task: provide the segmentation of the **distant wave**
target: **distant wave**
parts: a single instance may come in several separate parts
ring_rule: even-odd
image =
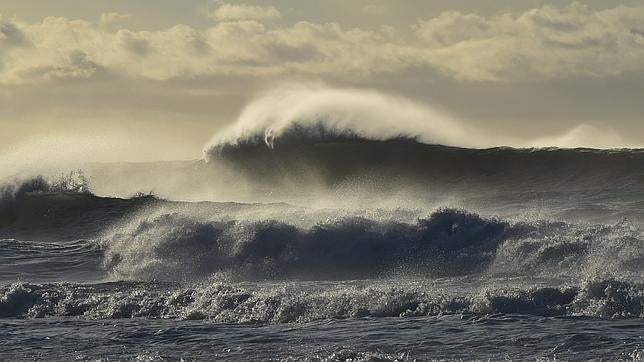
[[[0,287],[0,318],[35,318],[76,316],[89,319],[142,318],[157,318],[207,319],[215,322],[257,324],[309,322],[315,320],[369,317],[395,317],[434,316],[458,314],[476,320],[477,316],[499,314],[523,314],[543,316],[582,316],[598,318],[644,318],[644,290],[641,285],[613,280],[598,280],[571,287],[494,288],[460,294],[444,294],[439,291],[402,283],[365,286],[360,289],[330,287],[322,292],[312,289],[308,290],[267,288],[259,290],[248,290],[223,283],[204,283],[183,287],[169,284],[124,282],[87,285],[79,284],[40,284],[18,283]]]
[[[107,226],[140,209],[160,201],[153,196],[144,194],[128,199],[104,197],[99,197],[83,188],[72,189],[68,190],[54,184],[40,176],[35,177],[0,185],[0,239],[38,240],[55,241],[60,240],[65,241],[94,238]]]
[[[445,113],[410,101],[402,98],[366,90],[331,88],[316,84],[297,84],[293,83],[284,85],[264,94],[249,104],[242,112],[234,124],[216,133],[206,148],[207,153],[224,145],[236,145],[251,140],[260,139],[270,146],[274,140],[280,139],[296,127],[300,127],[308,130],[321,129],[331,134],[353,133],[362,138],[373,140],[384,140],[399,137],[415,138],[424,143],[436,143],[466,147],[486,145],[486,142],[481,135],[474,136],[469,129]]]
[[[5,182],[4,184],[0,184],[0,213],[9,213],[15,205],[17,199],[28,193],[46,191],[49,187],[49,185],[45,179],[41,176],[30,178],[23,180],[14,180],[11,182]]]
[[[373,187],[374,191],[389,192],[404,188],[434,187],[439,193],[446,188],[461,191],[473,187],[528,190],[561,188],[618,187],[640,186],[644,181],[644,151],[640,149],[623,149],[599,150],[595,149],[519,148],[495,147],[509,145],[521,147],[569,144],[565,142],[544,143],[505,141],[468,127],[454,118],[437,110],[396,97],[363,90],[330,88],[318,85],[292,84],[269,91],[249,104],[231,126],[216,133],[204,150],[206,159],[212,166],[226,165],[259,190],[309,190],[313,187],[332,188],[354,183],[366,188]],[[570,143],[570,146],[596,144],[591,141]]]
[[[644,191],[644,150],[545,149],[513,149],[509,148],[469,149],[424,144],[408,138],[400,138],[385,140],[369,140],[352,133],[333,134],[324,129],[295,127],[278,138],[272,139],[269,148],[260,137],[233,144],[221,144],[209,149],[209,161],[214,165],[226,165],[256,187],[276,190],[294,188],[315,190],[315,186],[332,189],[352,182],[362,187],[396,191],[408,187],[424,190],[431,187],[437,190],[451,190],[464,194],[474,189],[530,192],[535,190],[608,189],[632,189]]]
[[[207,154],[221,147],[243,144],[249,140],[260,139],[270,147],[274,140],[280,139],[297,127],[308,129],[322,129],[331,134],[352,133],[363,139],[379,141],[400,138],[410,138],[425,144],[438,144],[468,148],[484,148],[506,146],[521,148],[528,147],[594,147],[599,148],[634,147],[609,129],[599,129],[587,124],[578,124],[567,131],[554,135],[511,137],[501,131],[475,127],[474,123],[461,120],[435,106],[411,101],[402,97],[370,90],[347,88],[336,88],[314,83],[286,83],[261,94],[244,108],[233,124],[216,132],[205,149]]]

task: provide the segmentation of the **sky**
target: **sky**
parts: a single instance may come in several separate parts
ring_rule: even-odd
[[[235,1],[105,0],[0,0],[0,159],[65,157],[103,161],[137,161],[199,158],[212,135],[231,125],[256,98],[286,84],[315,84],[321,89],[349,89],[403,99],[464,123],[472,137],[486,138],[490,144],[610,147],[644,147],[644,1],[420,0]]]

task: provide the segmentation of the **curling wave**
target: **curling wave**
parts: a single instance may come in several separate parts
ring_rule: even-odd
[[[262,140],[267,146],[272,146],[274,142],[299,127],[314,132],[322,131],[331,134],[353,133],[365,139],[382,140],[400,137],[416,138],[422,142],[464,146],[480,146],[485,144],[481,136],[471,138],[469,130],[452,117],[433,109],[419,105],[399,97],[384,95],[374,91],[331,88],[315,84],[298,84],[292,83],[284,85],[264,94],[246,107],[234,124],[214,135],[207,149],[216,149],[226,145],[232,146],[254,140]]]
[[[239,176],[232,180],[244,180],[261,193],[286,191],[301,193],[340,189],[355,184],[355,189],[365,192],[395,192],[410,188],[425,194],[429,188],[434,193],[451,191],[463,194],[474,188],[480,190],[527,192],[538,190],[558,191],[600,189],[633,189],[639,199],[644,196],[641,185],[644,180],[644,153],[641,149],[603,150],[590,149],[520,148],[494,147],[500,145],[526,146],[532,143],[520,144],[498,140],[490,142],[484,133],[469,128],[449,115],[402,99],[373,92],[350,89],[337,89],[314,85],[291,84],[269,92],[248,105],[231,126],[216,133],[204,150],[209,165],[225,165]]]

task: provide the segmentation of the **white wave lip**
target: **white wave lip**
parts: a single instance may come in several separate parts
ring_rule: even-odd
[[[277,138],[296,125],[306,128],[322,126],[326,131],[341,133],[349,131],[367,139],[384,140],[399,137],[415,138],[420,142],[475,147],[480,147],[489,145],[482,137],[472,137],[472,131],[462,123],[447,114],[400,97],[386,95],[369,90],[329,88],[321,85],[299,84],[287,84],[263,94],[243,110],[235,123],[215,135],[205,149],[206,154],[221,145],[235,145],[246,140],[260,136],[271,146],[271,139]]]
[[[484,148],[504,146],[522,148],[560,147],[565,148],[585,147],[602,149],[637,148],[641,145],[628,142],[616,132],[587,124],[583,122],[560,134],[551,136],[521,135],[511,136],[503,135],[495,130],[488,130],[474,121],[459,119],[435,106],[417,103],[402,97],[365,89],[337,88],[312,83],[288,83],[274,88],[260,95],[243,109],[234,123],[216,133],[204,149],[206,158],[223,146],[235,146],[250,140],[261,138],[271,148],[273,141],[295,127],[306,129],[321,129],[332,134],[350,133],[369,140],[385,140],[401,137],[413,138],[422,143],[471,148]]]

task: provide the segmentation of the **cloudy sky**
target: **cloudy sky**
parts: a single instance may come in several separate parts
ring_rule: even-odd
[[[562,144],[562,139],[598,147],[644,146],[644,1],[422,0],[232,1],[176,0],[60,0],[56,1],[0,0],[0,154],[20,152],[36,147],[45,150],[75,143],[100,154],[97,160],[137,160],[197,158],[213,133],[235,120],[244,107],[260,93],[286,82],[315,83],[337,88],[365,89],[405,98],[456,117],[477,132],[499,135],[499,139],[528,144],[533,140]]]

